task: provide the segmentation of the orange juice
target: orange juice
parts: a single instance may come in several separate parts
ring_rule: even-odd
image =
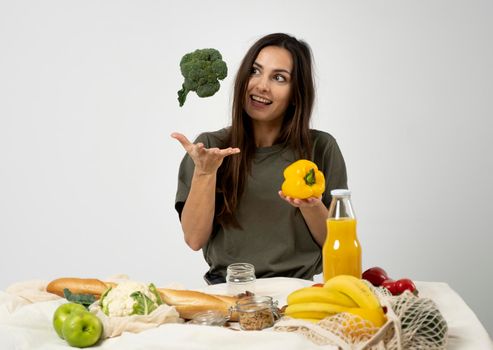
[[[352,218],[329,218],[327,221],[327,236],[322,250],[323,258],[323,276],[325,281],[337,275],[346,274],[361,278],[362,260],[361,247],[356,234],[356,219]]]

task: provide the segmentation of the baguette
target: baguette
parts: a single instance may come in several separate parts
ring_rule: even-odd
[[[104,292],[110,287],[115,284],[109,284],[104,282],[97,279],[92,279],[72,278],[66,277],[53,280],[47,286],[45,291],[55,294],[59,296],[64,297],[64,290],[65,288],[69,289],[72,293],[81,294],[90,294],[94,295],[98,300]]]
[[[190,290],[181,290],[162,288],[157,288],[164,303],[175,307],[181,318],[190,319],[197,313],[210,310],[219,312],[225,316],[230,315],[230,321],[237,321],[237,313],[230,314],[230,308],[234,306],[239,297],[232,296],[216,295]],[[93,294],[98,300],[108,288],[116,286],[116,283],[106,282],[96,279],[70,278],[66,277],[53,280],[46,286],[46,291],[63,297],[64,293],[63,290],[67,287],[72,293]]]
[[[157,288],[164,302],[169,305],[175,306],[181,317],[185,319],[191,319],[196,313],[203,312],[210,310],[216,311],[220,313],[224,316],[230,316],[230,321],[237,321],[237,314],[235,313],[230,314],[230,308],[234,307],[238,297],[214,295],[190,290],[177,290],[173,289]]]

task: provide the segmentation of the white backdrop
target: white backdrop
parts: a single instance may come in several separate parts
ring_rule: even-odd
[[[287,32],[307,41],[313,49],[317,82],[317,103],[312,127],[331,132],[338,141],[347,162],[350,186],[359,222],[358,231],[364,254],[364,268],[377,265],[386,268],[392,277],[447,282],[466,300],[492,335],[493,319],[488,279],[492,277],[491,226],[489,219],[493,206],[492,166],[493,18],[492,1],[343,1],[226,1],[45,1],[0,1],[0,232],[1,236],[0,289],[20,280],[74,276],[105,277],[122,272],[137,280],[152,281],[159,285],[177,281],[189,288],[203,287],[202,276],[206,269],[201,252],[193,252],[184,243],[174,204],[178,165],[185,151],[168,134],[177,130],[193,138],[201,131],[219,129],[228,124],[234,74],[247,48],[262,35],[273,32]],[[231,72],[217,95],[204,100],[191,93],[183,109],[176,100],[182,81],[178,65],[182,54],[204,46],[220,49]]]

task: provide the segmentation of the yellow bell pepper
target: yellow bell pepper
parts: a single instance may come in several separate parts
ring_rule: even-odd
[[[325,189],[325,179],[323,173],[319,171],[316,164],[306,159],[302,159],[294,162],[285,168],[284,175],[285,180],[282,185],[282,191],[285,196],[300,199],[305,199],[311,197],[320,197]]]

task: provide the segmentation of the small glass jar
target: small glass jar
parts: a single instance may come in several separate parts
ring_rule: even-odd
[[[201,312],[194,315],[192,319],[189,323],[198,325],[219,326],[224,326],[227,321],[229,320],[229,316],[225,316],[221,313],[217,311],[209,310],[210,311]]]
[[[237,301],[234,309],[237,313],[240,327],[243,330],[260,330],[271,327],[273,326],[275,321],[279,318],[279,310],[277,306],[277,302],[273,302],[272,298],[268,296],[249,296],[241,299]]]
[[[235,263],[231,264],[227,267],[227,273],[226,280],[229,294],[236,295],[241,293],[250,292],[255,293],[255,284],[256,278],[255,273],[255,269],[253,265],[248,263]]]

